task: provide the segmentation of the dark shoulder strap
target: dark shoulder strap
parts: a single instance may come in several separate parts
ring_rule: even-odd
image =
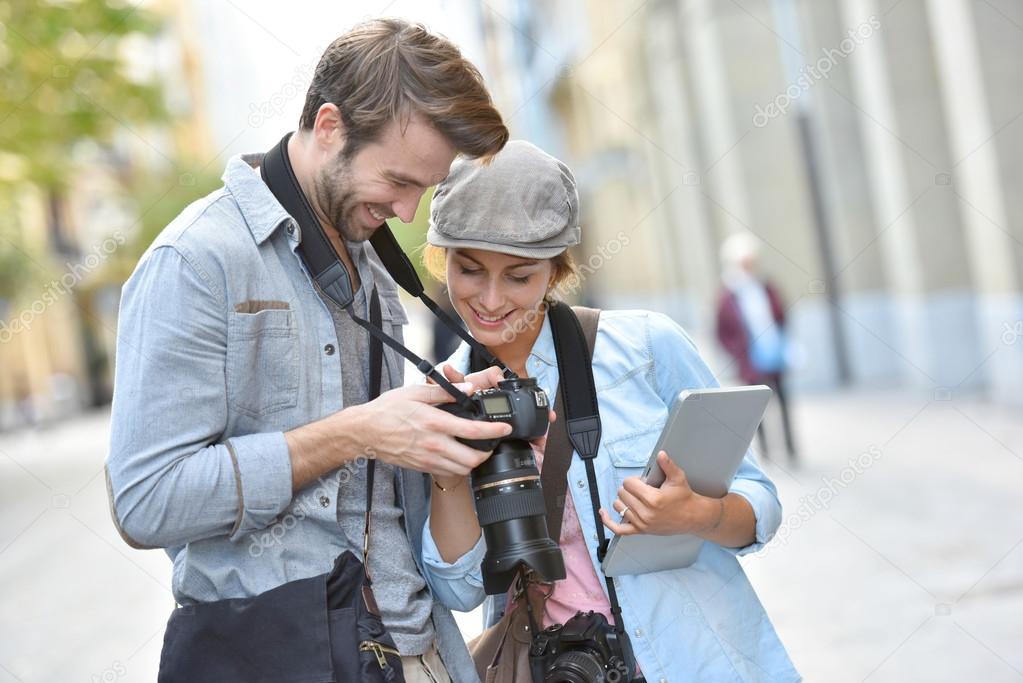
[[[369,353],[369,401],[376,399],[381,393],[383,355],[383,344],[379,337],[371,335]],[[369,457],[367,465],[367,484],[363,547],[363,564],[368,578],[368,564],[369,542],[371,527],[371,512],[373,501],[375,466],[375,459]],[[377,289],[373,288],[370,303],[370,321],[373,326],[380,328],[382,324],[382,316],[380,300]]]
[[[559,542],[567,485],[567,472],[571,463],[573,447],[567,426],[569,417],[564,400],[566,372],[559,354],[559,385],[554,403],[557,420],[550,428],[544,455],[544,463],[541,479],[541,486],[545,493],[545,502],[549,535],[555,542]],[[600,309],[573,306],[569,313],[574,312],[585,344],[586,356],[585,363],[589,365],[592,357],[599,320]],[[570,326],[568,335],[555,335],[557,349],[558,338],[571,337],[578,333]],[[592,379],[587,367],[587,383],[592,385]],[[565,304],[551,305],[552,310]],[[552,327],[556,324],[552,315],[551,321]],[[580,387],[585,385],[575,384]]]
[[[568,440],[585,463],[592,511],[597,537],[597,556],[599,561],[603,561],[608,545],[604,527],[599,515],[600,502],[594,460],[597,454],[601,431],[599,411],[592,371],[592,344],[584,335],[580,319],[566,306],[554,305],[549,309],[560,375],[558,394],[562,398],[565,412],[562,429],[567,431]],[[621,609],[613,579],[605,575],[604,580],[614,621],[614,629],[623,644],[627,643]],[[544,461],[544,473],[548,473],[549,458],[555,457],[559,463],[571,459],[571,448],[566,448],[568,455],[546,449]],[[568,485],[563,473],[558,479],[552,481],[550,485],[562,487],[553,497],[561,500],[562,508]],[[562,468],[567,472],[567,465],[555,465]]]

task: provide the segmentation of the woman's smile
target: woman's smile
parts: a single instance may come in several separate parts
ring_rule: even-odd
[[[514,311],[512,310],[500,315],[490,315],[482,313],[480,310],[471,304],[468,306],[472,310],[476,324],[489,329],[493,329],[500,328]]]

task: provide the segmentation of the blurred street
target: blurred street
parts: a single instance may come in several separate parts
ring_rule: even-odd
[[[804,464],[797,471],[784,461],[768,466],[785,503],[785,522],[773,545],[743,563],[806,681],[1023,681],[1023,547],[1023,422],[1019,413],[955,395],[903,393],[801,396],[794,407]],[[97,412],[43,431],[0,434],[0,682],[154,681],[165,622],[173,604],[169,593],[170,563],[161,551],[131,551],[119,538],[109,520],[102,466],[107,444],[108,414]],[[479,630],[479,612],[458,617],[468,638]]]

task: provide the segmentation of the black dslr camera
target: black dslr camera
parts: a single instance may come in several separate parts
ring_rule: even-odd
[[[469,408],[457,403],[442,404],[438,407],[457,416],[474,420],[506,422],[514,428],[511,434],[499,440],[459,440],[478,450],[493,450],[492,456],[472,471],[472,483],[478,520],[483,531],[488,549],[482,567],[485,592],[492,595],[506,592],[515,578],[520,565],[526,565],[543,581],[565,579],[564,561],[559,547],[549,536],[546,522],[544,497],[540,484],[540,477],[529,441],[544,436],[549,424],[549,399],[533,378],[513,378],[499,382],[498,387],[479,391],[470,397]]]
[[[636,664],[627,640],[620,640],[603,614],[590,612],[578,612],[563,625],[555,624],[533,637],[529,652],[530,667],[534,683],[626,683],[635,680]]]

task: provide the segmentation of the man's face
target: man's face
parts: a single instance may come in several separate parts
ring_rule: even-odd
[[[378,140],[363,145],[351,159],[345,159],[339,154],[318,171],[314,179],[316,202],[326,218],[347,241],[367,240],[385,219],[396,216],[405,222],[411,222],[425,189],[445,178],[456,155],[456,149],[432,126],[418,116],[413,116],[404,131],[395,121],[386,127]]]

